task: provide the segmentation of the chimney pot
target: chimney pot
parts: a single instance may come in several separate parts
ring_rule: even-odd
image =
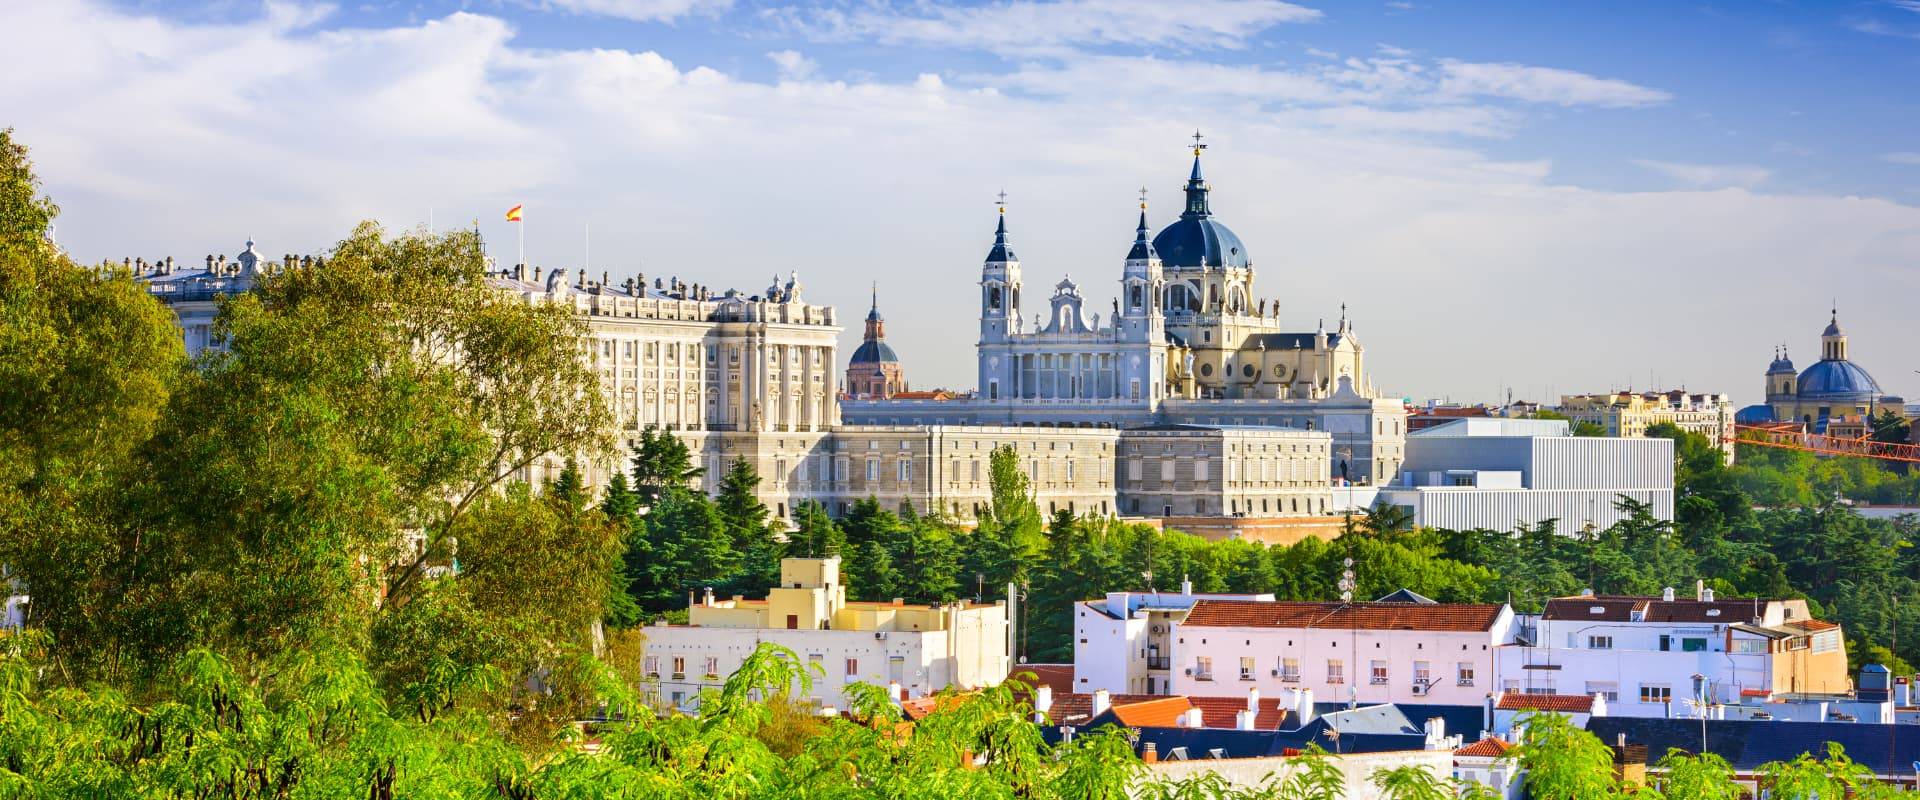
[[[1102,688],[1097,690],[1093,693],[1092,708],[1092,713],[1096,716],[1107,711],[1110,707],[1110,692],[1106,689]]]
[[[1157,763],[1159,760],[1156,743],[1149,741],[1144,744],[1141,756],[1143,763]]]
[[[1034,690],[1033,708],[1036,712],[1044,714],[1050,711],[1053,695],[1051,686],[1041,685]]]

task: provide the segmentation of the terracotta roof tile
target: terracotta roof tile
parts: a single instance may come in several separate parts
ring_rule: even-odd
[[[1056,695],[1074,691],[1074,666],[1070,664],[1021,664],[1014,669],[1013,677],[1017,678],[1036,687],[1045,686],[1051,687]],[[1034,673],[1028,678],[1024,673]]]
[[[1177,727],[1180,716],[1193,708],[1186,696],[1168,696],[1145,701],[1113,705],[1112,710],[1116,719],[1126,727]]]
[[[1081,724],[1095,716],[1092,711],[1094,694],[1088,693],[1061,693],[1057,692],[1053,695],[1052,704],[1047,713],[1048,719],[1055,724]],[[1164,697],[1157,695],[1128,695],[1110,695],[1110,706],[1115,706],[1156,700]]]
[[[962,694],[948,693],[904,700],[901,704],[904,717],[909,720],[918,721],[937,711],[950,710],[957,707],[971,698],[971,694]]]
[[[1503,740],[1489,737],[1455,750],[1453,755],[1461,757],[1498,757],[1506,753],[1513,746]]]
[[[1192,706],[1202,710],[1204,726],[1208,728],[1232,729],[1237,727],[1237,713],[1247,707],[1243,698],[1223,697],[1205,697],[1189,696],[1188,699]],[[1280,706],[1278,698],[1261,698],[1254,723],[1255,730],[1279,730],[1288,713]]]
[[[1339,603],[1323,602],[1199,600],[1182,623],[1183,627],[1234,627],[1449,631],[1462,632],[1491,630],[1503,607],[1495,604]]]
[[[1501,710],[1542,711],[1571,714],[1580,713],[1591,713],[1594,701],[1591,695],[1566,695],[1532,694],[1509,692],[1502,695],[1495,707]]]

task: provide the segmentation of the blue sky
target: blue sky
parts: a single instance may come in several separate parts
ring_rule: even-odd
[[[1005,187],[1029,285],[1047,288],[1068,274],[1103,308],[1131,234],[1134,187],[1170,199],[1184,176],[1183,134],[1206,129],[1217,210],[1254,252],[1261,294],[1280,298],[1284,321],[1303,330],[1351,304],[1377,386],[1415,398],[1477,399],[1682,384],[1754,400],[1773,344],[1785,341],[1805,361],[1836,297],[1857,355],[1891,391],[1920,395],[1904,345],[1920,333],[1908,301],[1920,279],[1920,2],[1909,0],[1727,3],[1041,1],[961,5],[871,2],[784,5],[718,0],[480,0],[462,3],[180,3],[50,0],[0,6],[0,68],[38,78],[0,86],[0,106],[64,207],[61,241],[82,259],[233,251],[250,234],[272,252],[320,250],[363,217],[395,226],[476,221],[494,242],[512,242],[499,211],[526,202],[529,260],[572,268],[602,269],[761,289],[769,274],[799,271],[813,300],[856,310],[879,279],[894,341],[916,386],[971,386],[972,289],[998,189]]]

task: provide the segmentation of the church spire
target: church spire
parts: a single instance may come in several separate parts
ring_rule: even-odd
[[[1202,142],[1203,136],[1197,129],[1193,136],[1194,142],[1192,149],[1194,160],[1189,180],[1184,188],[1186,196],[1186,207],[1182,215],[1183,220],[1210,216],[1208,201],[1209,190],[1203,175],[1200,157],[1207,145]]]
[[[1149,230],[1146,217],[1148,189],[1143,186],[1140,190],[1140,211],[1135,240],[1127,257],[1129,261],[1143,261],[1158,258],[1148,236]]]
[[[995,234],[995,242],[986,259],[989,262],[1012,262],[1018,260],[1008,244],[1005,217],[1006,206],[1005,201],[1006,193],[1002,190],[998,195],[998,223]]]

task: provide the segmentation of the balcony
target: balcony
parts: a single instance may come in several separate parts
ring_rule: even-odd
[[[1384,676],[1377,676],[1370,678],[1370,685],[1386,685],[1390,682],[1388,678]]]
[[[1148,670],[1169,670],[1171,661],[1170,657],[1159,656],[1161,657],[1150,656],[1146,658]]]

